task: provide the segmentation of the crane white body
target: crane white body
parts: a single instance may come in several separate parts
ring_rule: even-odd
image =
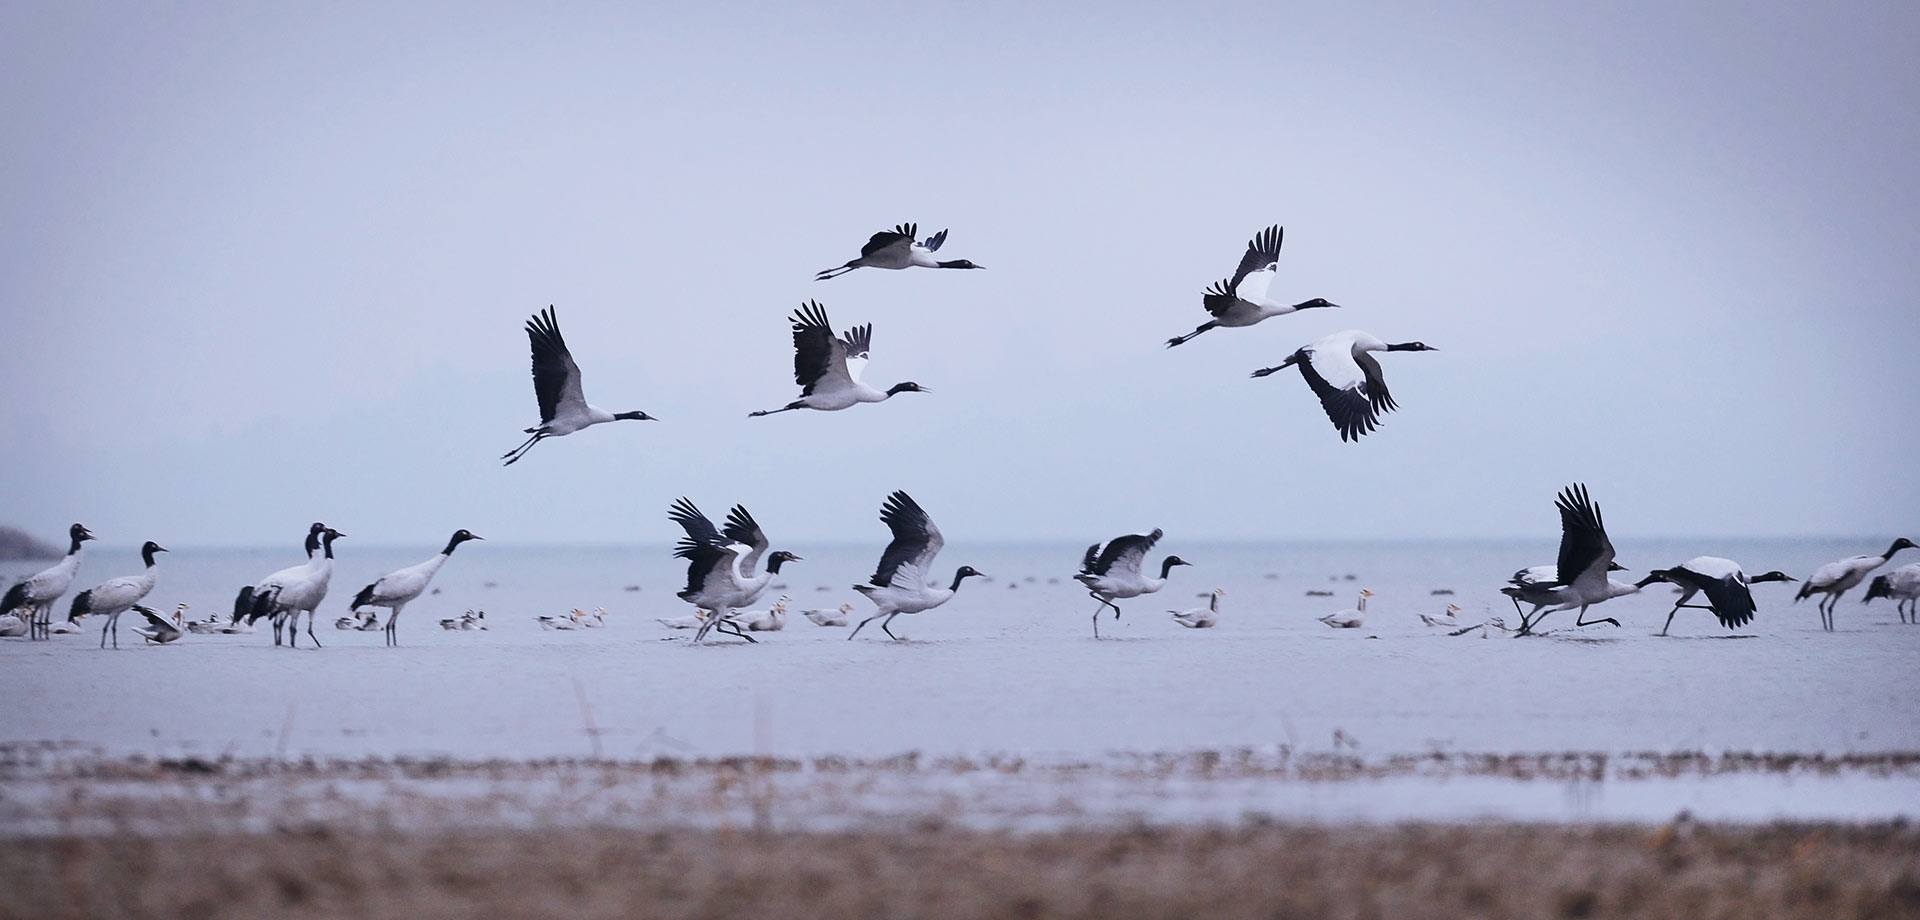
[[[1213,317],[1190,333],[1170,339],[1167,347],[1177,346],[1215,327],[1248,327],[1267,319],[1307,309],[1338,307],[1322,298],[1315,298],[1294,305],[1274,300],[1269,295],[1270,286],[1277,274],[1277,264],[1285,229],[1275,224],[1250,239],[1234,275],[1208,288],[1202,298],[1202,306]]]
[[[880,518],[889,528],[893,538],[884,551],[874,574],[867,583],[852,586],[875,606],[875,612],[863,620],[849,633],[851,641],[866,624],[880,618],[882,631],[898,642],[902,638],[890,632],[890,623],[898,615],[919,613],[939,606],[952,599],[964,578],[983,574],[969,566],[959,566],[950,584],[944,587],[930,580],[932,562],[944,545],[944,538],[925,511],[905,491],[894,491],[883,503]]]
[[[784,550],[766,555],[766,571],[754,574],[754,567],[770,544],[761,528],[741,504],[731,508],[723,533],[683,496],[670,509],[668,518],[682,527],[686,535],[676,546],[675,556],[689,561],[688,585],[676,596],[709,614],[696,629],[695,642],[703,642],[708,632],[716,628],[747,639],[736,625],[730,626],[733,611],[752,605],[771,583],[784,563],[802,558]]]
[[[27,634],[31,640],[50,636],[51,612],[55,603],[72,585],[81,562],[84,542],[95,539],[83,524],[75,523],[69,527],[70,549],[58,563],[10,587],[0,601],[0,615],[18,616],[21,609],[26,611]]]
[[[1121,612],[1114,600],[1127,599],[1157,592],[1166,585],[1172,566],[1191,564],[1176,556],[1168,556],[1163,560],[1158,578],[1147,575],[1140,571],[1146,554],[1164,534],[1157,528],[1148,534],[1132,534],[1114,538],[1102,548],[1101,544],[1090,545],[1083,557],[1081,572],[1073,575],[1099,603],[1092,617],[1094,638],[1099,638],[1098,627],[1099,615],[1106,609],[1112,609],[1117,621]]]
[[[1554,612],[1579,608],[1576,627],[1606,623],[1619,627],[1617,619],[1603,618],[1590,622],[1584,619],[1585,612],[1593,605],[1641,590],[1640,586],[1610,579],[1608,572],[1622,569],[1614,561],[1615,551],[1605,531],[1603,519],[1584,485],[1577,483],[1564,489],[1556,499],[1562,530],[1558,559],[1554,567],[1555,583],[1542,585],[1536,577],[1542,566],[1520,571],[1503,593],[1535,603],[1534,612],[1523,615],[1516,637],[1529,635],[1541,619]]]
[[[925,392],[916,382],[902,382],[883,391],[861,381],[860,377],[870,358],[872,324],[850,328],[843,336],[835,337],[824,307],[812,300],[795,311],[791,323],[792,338],[795,352],[794,379],[803,389],[802,396],[779,409],[750,412],[749,417],[759,417],[799,409],[838,411],[860,404],[884,402],[893,395],[904,392]]]
[[[1911,540],[1901,538],[1894,541],[1886,552],[1879,555],[1859,555],[1823,565],[1808,577],[1795,597],[1795,603],[1815,594],[1825,595],[1818,603],[1824,630],[1834,630],[1833,608],[1844,593],[1859,584],[1869,573],[1885,564],[1900,550],[1916,546]]]
[[[1900,567],[1886,574],[1875,578],[1862,602],[1866,603],[1879,597],[1887,597],[1896,601],[1896,611],[1903,623],[1920,623],[1920,612],[1916,611],[1917,601],[1920,601],[1920,563],[1912,563]]]
[[[76,620],[81,616],[97,614],[105,618],[102,628],[100,647],[105,648],[110,632],[117,650],[117,622],[120,616],[144,599],[157,584],[157,568],[155,553],[167,551],[151,540],[142,546],[142,556],[145,567],[141,573],[114,579],[77,594],[69,614],[69,622]]]
[[[1668,569],[1654,570],[1636,586],[1643,588],[1653,583],[1662,581],[1675,585],[1681,592],[1658,636],[1666,636],[1674,617],[1683,606],[1712,612],[1724,627],[1732,629],[1748,625],[1757,610],[1750,588],[1752,583],[1794,580],[1777,571],[1749,577],[1735,561],[1720,557],[1700,556]],[[1686,603],[1703,592],[1709,602],[1704,605]]]
[[[353,609],[386,607],[391,611],[383,629],[388,647],[397,646],[397,620],[405,606],[421,595],[430,584],[433,578],[460,544],[467,541],[483,539],[463,528],[454,533],[442,551],[426,561],[388,573],[362,589],[355,597],[352,604]]]
[[[236,619],[244,606],[248,608],[247,623],[250,633],[252,624],[264,617],[272,619],[276,646],[281,644],[281,631],[286,628],[288,647],[296,647],[301,612],[308,614],[308,632],[316,648],[320,646],[313,632],[313,613],[327,595],[334,566],[332,542],[345,534],[317,523],[308,535],[309,558],[305,564],[285,568],[268,576],[255,585],[243,589],[236,603]]]
[[[1398,408],[1387,387],[1381,367],[1371,352],[1437,350],[1420,342],[1389,344],[1364,331],[1352,330],[1327,336],[1297,350],[1279,365],[1255,370],[1253,377],[1265,377],[1287,367],[1297,367],[1344,441],[1355,441],[1378,426],[1380,415]]]
[[[893,230],[874,233],[862,248],[860,256],[837,267],[824,270],[816,274],[816,280],[829,280],[861,267],[900,270],[915,267],[957,269],[978,269],[983,267],[964,259],[943,261],[933,257],[945,241],[948,231],[944,229],[924,240],[915,240],[918,224],[908,223],[896,226]]]
[[[656,420],[642,411],[612,413],[588,403],[584,396],[582,372],[572,356],[558,327],[555,309],[551,306],[526,322],[531,354],[531,369],[541,416],[540,423],[523,431],[530,436],[522,444],[502,456],[505,465],[512,465],[543,439],[568,435],[594,425],[620,420]]]

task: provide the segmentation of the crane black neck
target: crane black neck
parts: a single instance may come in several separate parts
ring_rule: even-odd
[[[328,531],[321,540],[325,558],[331,560],[334,558],[333,549],[333,542],[338,535]]]

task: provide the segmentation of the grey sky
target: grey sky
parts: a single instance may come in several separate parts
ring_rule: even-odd
[[[9,520],[50,538],[78,519],[114,543],[295,541],[314,518],[373,542],[431,541],[462,525],[500,541],[667,540],[666,504],[684,493],[712,512],[741,500],[779,537],[881,540],[881,496],[906,487],[953,538],[1094,538],[1156,525],[1186,537],[1428,537],[1551,534],[1556,489],[1586,480],[1617,535],[1876,533],[1914,529],[1920,210],[1919,14],[1910,3],[1610,4],[1548,12],[1535,3],[1139,5],[1044,11],[1025,5],[721,6],[667,13],[591,3],[550,11],[383,4],[292,13],[257,4],[144,6],[17,3],[0,7],[0,295],[7,348],[0,463]],[[1296,374],[1246,379],[1312,338],[1351,327],[1443,349],[1382,358],[1401,409],[1359,444],[1342,444]],[[843,412],[744,417],[794,398],[785,315],[811,296],[842,326],[875,323],[873,381],[915,380],[935,391]],[[510,470],[496,461],[537,418],[521,323],[553,303],[596,404],[665,420],[605,426],[542,445]],[[1200,290],[1229,273],[1251,233],[1275,221],[1288,228],[1275,296],[1346,304],[1162,347],[1201,320]],[[942,254],[986,264],[986,272],[870,271],[816,284],[811,272],[849,259],[869,233],[904,220],[953,231]]]

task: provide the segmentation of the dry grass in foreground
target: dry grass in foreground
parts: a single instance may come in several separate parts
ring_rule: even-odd
[[[905,918],[909,917],[1158,918],[1738,917],[1920,917],[1920,833],[1905,826],[1583,826],[1518,824],[1359,826],[1254,825],[1228,829],[1188,828],[1009,834],[931,828],[837,834],[582,830],[345,833],[12,840],[0,852],[0,917],[375,918],[512,917],[621,918]]]

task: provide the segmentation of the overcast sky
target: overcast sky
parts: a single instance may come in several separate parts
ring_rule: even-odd
[[[434,542],[461,525],[501,542],[667,541],[666,505],[684,493],[713,513],[743,501],[780,540],[880,540],[883,494],[909,489],[953,539],[1096,539],[1157,525],[1186,538],[1552,536],[1556,489],[1587,481],[1615,536],[1877,534],[1920,531],[1920,302],[1920,12],[1911,2],[1168,4],[701,5],[695,12],[606,3],[486,11],[471,4],[75,4],[0,5],[0,340],[9,344],[0,401],[0,518],[53,540],[78,519],[112,543],[292,543],[318,518],[370,543]],[[1342,443],[1297,374],[1247,377],[1317,337],[1353,327],[1442,349],[1381,358],[1400,408],[1359,444]],[[808,297],[823,301],[837,327],[874,323],[873,382],[915,381],[934,391],[842,412],[745,417],[795,398],[786,316]],[[543,443],[514,468],[497,461],[537,419],[522,323],[552,303],[596,405],[655,414]],[[1162,346],[1203,319],[1201,290],[1231,272],[1250,234],[1273,222],[1287,227],[1275,297],[1345,304]],[[853,257],[868,234],[903,221],[952,230],[941,256],[982,262],[985,272],[862,271],[816,284],[811,273]]]

